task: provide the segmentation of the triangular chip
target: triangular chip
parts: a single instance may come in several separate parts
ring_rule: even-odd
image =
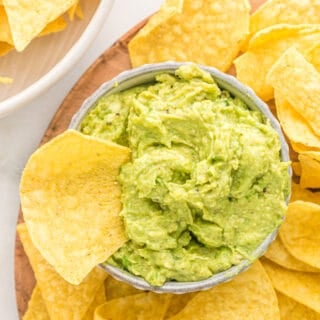
[[[180,294],[175,294],[170,301],[170,303],[167,311],[165,315],[165,319],[167,319],[175,315],[182,310],[195,295],[197,295],[197,292],[188,292],[190,293]]]
[[[110,300],[135,294],[141,293],[141,290],[137,289],[134,287],[124,282],[119,281],[110,276],[105,282],[105,286],[106,296],[107,300]]]
[[[168,294],[158,294],[151,292],[145,292],[137,294],[111,300],[102,305],[97,308],[95,313],[94,320],[110,320],[112,319],[119,320],[123,319],[128,320],[162,320],[168,308],[172,295]]]
[[[292,161],[291,165],[294,175],[299,176],[301,176],[301,166],[299,161]],[[291,197],[292,199],[292,194]]]
[[[312,202],[317,204],[320,205],[320,193],[319,191],[315,192],[301,187],[301,185],[293,182],[291,182],[291,195],[290,200],[291,202],[295,201],[300,200],[308,202]]]
[[[267,75],[266,81],[276,90],[280,97],[284,97],[301,117],[303,117],[310,127],[313,129],[314,133],[320,135],[320,107],[319,103],[320,99],[320,74],[313,65],[309,63],[299,51],[295,47],[291,47],[283,53],[283,54],[272,67]]]
[[[320,206],[314,203],[302,201],[296,201],[289,204],[286,216],[286,219],[280,229],[280,236],[287,250],[296,258],[316,268],[320,269],[320,257],[319,253],[320,243],[320,236],[319,232],[320,226]]]
[[[58,275],[52,267],[45,260],[34,246],[29,236],[27,228],[25,224],[20,224],[17,228],[18,233],[35,275],[36,280],[44,300],[46,308],[51,319],[59,320],[72,319],[81,319],[85,315],[107,276],[106,272],[97,267],[88,275],[80,285],[76,286],[70,284]]]
[[[301,174],[300,183],[303,188],[313,188],[317,189],[320,188],[320,152],[312,151],[306,151],[298,155],[298,157],[301,165]]]
[[[284,295],[279,292],[277,292],[277,296],[280,310],[281,320],[320,320],[320,313],[316,312],[313,310],[294,300],[285,295]]]
[[[319,0],[307,0],[303,1],[297,0],[269,0],[264,2],[251,16],[250,19],[250,35],[247,41],[256,33],[261,30],[267,27],[283,23],[292,24],[320,24],[320,4]]]
[[[320,136],[315,133],[303,116],[296,111],[283,97],[278,94],[277,90],[275,90],[275,100],[277,112],[278,117],[284,131],[289,139],[294,142],[298,144],[302,144],[307,147],[311,148],[315,148],[320,150]],[[295,146],[293,144],[293,149]]]
[[[12,38],[9,24],[8,19],[4,8],[1,4],[0,7],[0,42],[5,42],[11,45],[13,45],[13,41]]]
[[[40,36],[42,36],[49,35],[49,34],[61,31],[66,28],[67,24],[64,18],[62,17],[58,17],[58,18],[51,22],[43,29],[39,35]]]
[[[313,25],[303,24],[299,25],[279,24],[264,29],[260,31],[251,39],[248,51],[237,58],[234,62],[236,69],[238,79],[249,86],[265,101],[271,100],[274,96],[272,82],[268,83],[266,77],[271,67],[288,48],[294,46],[305,55],[316,43],[320,42],[320,25]],[[280,91],[278,92],[292,104],[287,97]],[[291,81],[291,79],[286,76],[286,80]]]
[[[92,320],[94,317],[94,315],[96,308],[105,303],[106,301],[105,289],[104,284],[102,284],[99,289],[93,301],[89,307],[85,315],[81,320]]]
[[[50,316],[49,315],[45,304],[42,298],[41,292],[39,286],[36,285],[32,293],[32,295],[28,303],[28,308],[24,316],[23,315],[23,320],[50,320]]]
[[[121,190],[117,180],[121,165],[130,160],[130,149],[104,140],[87,136],[73,130],[68,130],[38,149],[30,158],[23,172],[20,187],[20,195],[23,214],[33,243],[43,256],[55,269],[60,275],[72,284],[79,284],[90,271],[97,265],[103,262],[124,244],[127,240],[122,219],[119,215],[121,208]]]
[[[40,289],[37,284],[34,289],[31,297],[28,304],[28,308],[22,320],[50,320],[50,318],[43,297],[42,297]],[[106,302],[105,292],[104,285],[102,284],[96,295],[94,300],[91,304],[85,315],[81,320],[92,320],[94,315],[95,309],[100,305]]]
[[[74,5],[77,0],[44,0],[40,1],[10,0],[2,0],[7,14],[12,34],[13,41],[17,51],[21,51],[51,22],[56,19]]]
[[[170,15],[170,9],[166,15],[164,11],[167,6],[171,6],[174,1],[167,1],[160,10],[159,16],[163,15],[162,19],[151,19],[152,28],[147,24],[133,39],[129,44],[129,50],[131,62],[133,66],[170,60],[179,61],[190,61],[207,65],[213,66],[223,71],[227,71],[240,49],[240,42],[247,36],[249,29],[249,19],[250,5],[247,0],[237,0],[221,2],[217,1],[213,2],[200,0],[184,0],[182,3],[182,11],[177,9],[175,14]],[[181,1],[175,1],[177,8],[179,8]]]
[[[73,21],[75,16],[80,19],[83,19],[84,16],[83,13],[79,0],[70,8],[69,8],[68,12],[68,16],[71,21]]]
[[[279,320],[280,316],[275,292],[269,279],[259,261],[257,261],[246,271],[238,275],[231,281],[214,287],[206,291],[201,291],[193,298],[189,302],[183,310],[169,320],[191,320],[195,319],[208,320],[219,320],[223,319],[234,320]]]
[[[283,294],[316,311],[320,313],[320,274],[314,273],[309,273],[294,271],[283,268],[267,259],[261,259],[264,267],[267,273],[270,278],[275,289]]]
[[[312,63],[315,68],[320,72],[320,42],[314,46],[314,47],[310,49],[306,55],[307,60],[311,63]]]
[[[265,257],[266,257],[270,260],[286,268],[293,270],[307,272],[320,272],[320,269],[315,268],[297,259],[290,254],[283,244],[280,238],[278,236],[270,245],[267,251],[266,250]],[[284,225],[286,222],[285,220]]]

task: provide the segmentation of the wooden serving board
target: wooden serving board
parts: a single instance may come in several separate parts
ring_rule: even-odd
[[[133,37],[145,24],[147,20],[144,20],[132,29],[121,38],[109,49],[98,58],[94,63],[82,76],[71,90],[62,103],[49,125],[41,142],[43,144],[67,129],[72,117],[80,107],[85,99],[89,96],[103,83],[111,79],[121,72],[131,68],[127,46],[129,42]],[[21,243],[19,237],[16,237],[15,250],[15,277],[16,299],[20,320],[27,309],[28,302],[35,284],[34,275]],[[250,0],[254,10],[266,0]],[[22,213],[20,209],[18,223],[23,222]]]

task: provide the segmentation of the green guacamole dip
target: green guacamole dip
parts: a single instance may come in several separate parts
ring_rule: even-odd
[[[192,65],[181,66],[174,74],[159,74],[153,83],[102,97],[81,123],[81,132],[112,141],[130,147],[133,153],[132,162],[122,166],[119,178],[122,187],[123,217],[127,236],[130,240],[111,257],[108,262],[143,278],[152,285],[159,286],[168,280],[185,281],[195,281],[205,279],[238,263],[244,259],[255,259],[253,252],[271,231],[280,225],[286,210],[286,199],[289,186],[288,163],[280,162],[280,145],[278,134],[260,112],[251,110],[241,101],[218,87],[211,75]]]

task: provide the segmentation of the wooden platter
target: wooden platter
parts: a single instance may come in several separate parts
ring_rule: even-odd
[[[144,20],[132,29],[121,38],[109,49],[98,58],[95,62],[82,76],[71,90],[62,103],[49,125],[41,142],[42,144],[48,141],[68,128],[70,121],[72,117],[80,107],[84,100],[89,96],[103,83],[111,79],[118,74],[123,71],[131,68],[127,46],[129,42],[133,37],[145,24],[147,20]],[[28,302],[35,284],[34,275],[19,238],[16,236],[15,251],[15,284],[17,304],[20,320],[27,309]],[[250,0],[254,10],[266,0]],[[22,213],[20,210],[18,221],[20,224],[23,220]]]

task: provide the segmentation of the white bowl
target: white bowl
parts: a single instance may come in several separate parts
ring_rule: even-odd
[[[12,52],[0,58],[0,64],[1,76],[6,76],[14,78],[14,82],[10,85],[1,85],[0,90],[0,118],[5,116],[23,106],[39,95],[50,87],[69,71],[85,52],[100,30],[106,19],[112,7],[114,0],[89,0],[81,3],[84,14],[84,20],[76,19],[68,23],[68,27],[63,31],[33,40],[29,46],[21,53],[16,52]]]
[[[73,117],[68,128],[79,130],[81,122],[90,110],[95,106],[94,103],[101,97],[106,94],[122,91],[135,86],[152,82],[156,74],[160,72],[167,72],[172,73],[182,65],[187,63],[168,62],[146,65],[123,72],[111,80],[103,84],[89,97],[84,102],[77,113]],[[105,263],[99,265],[115,278],[119,280],[127,283],[139,289],[153,291],[159,293],[172,293],[179,294],[207,289],[220,283],[228,281],[241,272],[247,269],[254,261],[243,260],[238,264],[224,271],[213,275],[207,279],[199,281],[189,282],[182,282],[168,281],[163,286],[157,287],[152,286],[143,279],[119,268]],[[271,125],[278,134],[281,145],[281,160],[285,162],[289,161],[289,149],[277,119],[273,116],[268,107],[262,100],[257,97],[253,90],[242,84],[235,78],[229,75],[223,73],[211,67],[199,66],[202,69],[210,73],[221,88],[225,89],[235,96],[239,98],[247,104],[249,108],[260,111],[265,117],[269,119]],[[278,232],[278,228],[275,228],[260,244],[256,249],[253,254],[257,259],[263,255],[272,241],[274,240]],[[288,174],[291,178],[291,167],[288,168]]]

